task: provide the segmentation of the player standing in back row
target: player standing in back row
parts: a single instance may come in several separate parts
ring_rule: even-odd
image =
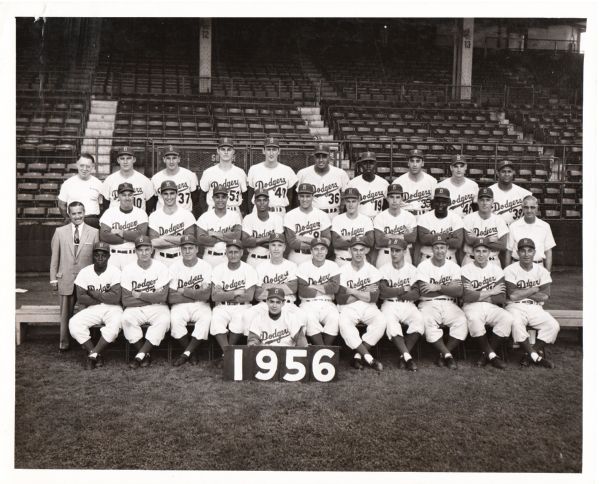
[[[513,179],[515,174],[513,162],[507,160],[502,160],[497,167],[498,182],[490,187],[494,195],[494,213],[503,217],[508,226],[523,216],[522,206],[524,197],[532,194],[531,192],[517,185],[513,184]]]
[[[402,187],[405,205],[404,208],[416,216],[420,215],[430,210],[434,191],[437,186],[437,180],[423,170],[424,162],[422,150],[415,149],[410,151],[408,162],[408,172],[402,175],[392,182],[398,184]]]
[[[463,218],[473,211],[473,204],[477,203],[478,184],[465,176],[467,169],[467,164],[464,155],[453,155],[450,167],[452,176],[440,182],[437,186],[449,189],[451,201],[448,209]]]
[[[382,212],[387,194],[388,182],[376,174],[377,169],[376,160],[376,154],[373,152],[364,152],[360,154],[355,168],[357,173],[359,167],[363,174],[350,180],[348,187],[357,189],[360,194],[360,203],[359,212],[373,219],[377,215]]]

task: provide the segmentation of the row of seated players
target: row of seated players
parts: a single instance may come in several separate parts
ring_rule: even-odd
[[[93,246],[93,263],[80,271],[75,280],[78,302],[86,307],[69,320],[70,334],[86,351],[86,368],[92,368],[102,363],[101,352],[115,339],[122,328],[125,337],[138,351],[129,366],[136,368],[150,365],[150,351],[161,343],[168,330],[184,351],[173,363],[178,366],[192,359],[197,346],[212,333],[221,348],[240,343],[245,334],[249,344],[294,346],[307,344],[305,335],[316,345],[332,345],[338,334],[354,353],[352,364],[356,369],[366,365],[378,371],[384,369],[369,351],[386,333],[400,351],[400,365],[415,372],[416,366],[410,352],[422,334],[439,352],[438,364],[458,369],[451,352],[470,334],[480,345],[483,354],[478,362],[502,369],[507,366],[494,352],[504,339],[510,336],[526,351],[520,364],[552,368],[553,364],[544,357],[544,346],[555,341],[560,326],[542,307],[549,296],[551,275],[542,265],[534,263],[535,242],[525,237],[517,245],[519,260],[503,270],[489,260],[490,249],[487,239],[479,238],[473,244],[474,262],[461,267],[446,257],[448,246],[446,237],[437,234],[432,241],[433,256],[415,267],[406,260],[407,241],[394,238],[390,244],[391,260],[379,270],[367,262],[368,244],[363,237],[353,237],[350,242],[351,261],[341,266],[325,258],[331,243],[326,238],[316,237],[310,241],[310,258],[298,266],[283,258],[286,238],[282,234],[273,234],[268,245],[270,260],[255,268],[241,261],[243,243],[234,239],[226,242],[226,261],[213,267],[198,257],[198,242],[193,235],[183,235],[180,240],[181,255],[168,267],[152,257],[154,250],[151,238],[143,234],[135,240],[136,260],[120,270],[109,263],[111,250],[108,244],[98,241]],[[103,323],[100,340],[94,345],[90,336],[90,327]],[[539,331],[535,347],[529,343],[527,325]],[[450,328],[447,344],[443,338],[443,326]],[[356,325],[361,322],[367,326],[361,337]],[[485,326],[493,327],[491,336],[487,338]],[[144,336],[141,326],[146,323],[150,324]],[[190,336],[186,329],[190,322],[194,327]],[[405,338],[401,325],[407,326]],[[296,294],[301,302],[296,306]]]

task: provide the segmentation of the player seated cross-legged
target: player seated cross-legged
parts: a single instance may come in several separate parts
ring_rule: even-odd
[[[81,270],[74,281],[78,303],[87,307],[73,316],[69,322],[69,330],[71,335],[87,352],[86,369],[93,369],[103,365],[102,352],[111,343],[116,339],[121,329],[122,308],[120,304],[121,294],[121,273],[116,267],[107,264],[110,256],[110,246],[104,242],[97,242],[93,247],[93,264],[85,267]],[[98,342],[94,345],[90,334],[90,328],[101,323],[105,324],[100,330],[101,336]]]
[[[454,262],[446,259],[448,244],[446,240],[448,235],[434,235],[431,246],[433,253],[432,258],[423,260],[417,267],[417,279],[421,296],[419,305],[425,324],[425,335],[427,342],[432,344],[439,352],[438,366],[444,365],[453,370],[457,369],[457,365],[451,353],[460,343],[466,339],[468,330],[466,317],[462,310],[457,306],[457,298],[461,297],[463,292],[460,267]],[[443,340],[443,326],[450,328],[447,346]]]
[[[416,279],[416,268],[405,259],[408,252],[408,243],[402,239],[395,238],[389,241],[389,248],[391,256],[391,262],[381,267],[380,296],[382,302],[381,311],[386,321],[386,332],[389,339],[393,342],[400,352],[399,367],[404,367],[411,371],[416,371],[417,367],[410,352],[424,332],[424,320],[415,303],[420,296]],[[405,338],[402,329],[402,324],[407,325],[407,330]]]
[[[340,333],[347,346],[355,352],[352,362],[352,366],[357,369],[362,369],[362,359],[370,367],[378,371],[383,371],[383,365],[370,354],[369,350],[378,343],[385,332],[386,326],[385,318],[376,305],[379,295],[379,282],[381,278],[380,272],[372,265],[366,261],[366,254],[369,249],[365,241],[361,238],[353,238],[350,244],[351,248],[352,260],[340,268],[340,286],[337,299],[340,316]],[[356,325],[361,322],[368,328],[361,338]]]
[[[475,261],[462,267],[462,281],[464,288],[463,303],[463,310],[466,316],[470,335],[480,346],[482,354],[477,363],[478,366],[483,366],[489,361],[494,368],[503,369],[507,366],[496,354],[496,350],[500,345],[511,333],[513,316],[498,305],[506,303],[504,274],[500,266],[488,260],[491,253],[491,243],[485,238],[479,238],[471,246]],[[493,328],[490,338],[487,338],[485,325]]]
[[[251,322],[248,329],[248,345],[258,345],[291,346],[304,347],[308,345],[305,334],[305,327],[297,318],[295,312],[283,311],[286,301],[286,293],[280,288],[272,287],[267,290],[266,307],[258,310]]]
[[[182,235],[180,245],[182,257],[176,259],[169,268],[170,278],[168,301],[171,306],[171,335],[180,345],[184,351],[173,363],[174,366],[180,366],[188,362],[197,363],[197,349],[201,342],[208,339],[212,313],[209,302],[211,294],[211,281],[212,267],[206,262],[198,258],[198,241],[191,235]],[[190,338],[187,331],[187,326],[189,322],[194,323],[194,328]]]

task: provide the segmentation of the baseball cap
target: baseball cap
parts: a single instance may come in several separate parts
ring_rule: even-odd
[[[217,185],[217,186],[213,188],[213,196],[217,194],[224,194],[228,195],[228,189],[223,185]]]
[[[135,247],[136,249],[142,246],[152,246],[151,240],[149,236],[145,235],[141,235],[135,239]]]
[[[447,245],[447,242],[444,236],[440,234],[436,234],[438,235],[435,235],[431,244],[431,246],[437,245],[438,244],[442,244]]]
[[[486,238],[477,238],[476,242],[472,244],[472,247],[473,249],[479,247],[479,246],[483,246],[489,248],[489,246]]]
[[[408,248],[408,243],[403,239],[391,239],[388,245],[389,248],[400,249],[404,250]]]
[[[318,143],[315,147],[314,152],[314,154],[324,154],[328,155],[330,153],[330,149],[328,145],[322,143]]]
[[[171,154],[179,156],[180,154],[175,148],[173,145],[168,145],[168,146],[163,156],[171,155]]]
[[[494,198],[494,195],[492,189],[488,187],[483,187],[479,189],[477,198]]]
[[[283,289],[276,287],[272,287],[267,290],[267,299],[273,298],[277,298],[282,301],[286,300],[285,299],[285,294],[283,290]]]
[[[269,243],[276,242],[286,243],[286,241],[285,237],[283,233],[274,233],[270,236],[269,241]]]
[[[403,194],[403,188],[398,184],[394,183],[388,186],[387,195],[396,194]]]
[[[177,189],[177,184],[172,180],[165,180],[161,183],[160,188],[160,192],[162,192],[166,190],[174,190],[175,192],[179,189]]]
[[[218,143],[218,147],[227,146],[234,148],[234,145],[232,140],[228,137],[223,137],[219,139]]]
[[[362,245],[366,247],[368,247],[363,237],[358,237],[354,236],[350,241],[350,247],[353,247],[357,245]]]
[[[311,194],[313,195],[315,192],[315,186],[311,184],[307,183],[300,183],[297,189],[298,194],[302,193]]]
[[[435,189],[433,198],[435,199],[440,198],[444,198],[449,200],[451,199],[449,190],[443,187],[439,187]]]
[[[233,239],[228,241],[227,240],[226,246],[227,248],[231,246],[235,246],[239,248],[243,249],[243,247],[241,241],[238,239]]]
[[[117,191],[119,194],[123,192],[128,191],[134,192],[134,189],[132,184],[127,182],[122,182],[124,183],[119,184],[117,190]]]
[[[133,151],[131,147],[125,146],[121,147],[117,150],[117,157],[123,155],[128,155],[135,156]]]
[[[410,158],[415,157],[423,158],[423,151],[419,149],[414,149],[409,151],[409,156]]]
[[[198,242],[194,236],[190,234],[185,234],[181,237],[180,242],[180,246],[182,246],[186,244],[192,244],[198,246]]]
[[[261,188],[257,189],[256,189],[254,193],[254,198],[257,198],[261,196],[265,196],[269,198],[269,191],[265,189]]]
[[[345,199],[350,198],[355,198],[360,199],[360,193],[358,189],[351,187],[346,189],[343,193],[342,199],[343,198]]]
[[[499,162],[497,169],[499,171],[503,168],[507,166],[513,167],[514,165],[514,163],[512,161],[505,159]]]
[[[330,241],[326,238],[322,238],[318,237],[320,238],[315,238],[311,240],[310,245],[311,248],[313,248],[318,245],[323,245],[328,248],[330,245]]]
[[[98,241],[100,242],[96,242],[93,247],[93,251],[101,251],[110,252],[110,247],[106,242]]]
[[[451,165],[454,165],[460,163],[466,164],[467,162],[464,156],[460,154],[457,154],[452,156]]]
[[[264,144],[264,148],[273,146],[278,148],[280,147],[279,142],[276,138],[272,137],[267,137]]]
[[[370,151],[366,151],[359,154],[359,157],[358,162],[369,161],[376,161],[376,153]]]
[[[535,249],[537,249],[533,240],[529,238],[523,238],[518,241],[518,242],[517,246],[518,250],[524,247],[529,247]]]

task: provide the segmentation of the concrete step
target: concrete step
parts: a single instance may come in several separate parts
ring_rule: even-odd
[[[95,107],[89,112],[96,114],[106,114],[113,115],[116,113],[116,109],[111,108],[107,107]]]
[[[101,121],[114,123],[115,119],[115,114],[100,114],[93,112],[89,114],[89,121]]]
[[[89,138],[85,138],[82,143],[83,146],[112,146],[112,139],[110,138],[101,138],[97,139]]]
[[[311,127],[316,128],[320,128],[324,127],[324,121],[322,120],[314,120],[312,121],[308,121],[308,126]]]
[[[305,121],[311,122],[314,121],[318,121],[322,120],[322,118],[320,114],[311,114],[305,115],[307,114],[302,114],[302,119]]]
[[[112,136],[114,130],[110,129],[102,129],[90,128],[86,128],[85,135],[86,137],[90,136],[91,137],[105,137]]]
[[[95,107],[111,107],[115,109],[118,104],[118,101],[117,101],[93,99],[92,98],[91,103],[92,108]]]
[[[320,108],[318,107],[303,107],[303,106],[298,108],[303,117],[303,115],[307,115],[320,114]]]
[[[334,137],[332,134],[321,134],[323,135],[318,135],[320,139],[320,140],[325,141],[333,141]]]
[[[90,120],[87,124],[87,128],[90,129],[95,129],[112,130],[114,126],[114,123],[109,121],[94,121]]]
[[[329,133],[329,129],[325,127],[320,127],[322,128],[309,128],[310,133],[313,135],[319,135],[317,136],[328,135]]]

